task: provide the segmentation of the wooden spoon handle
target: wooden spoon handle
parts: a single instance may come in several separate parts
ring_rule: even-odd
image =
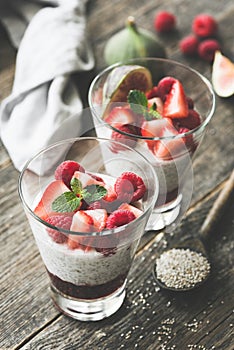
[[[227,203],[230,198],[234,188],[234,170],[233,170],[229,178],[215,201],[204,222],[201,228],[200,233],[201,238],[205,240],[207,239],[209,234],[217,223],[218,221],[221,217],[224,211],[225,207]]]

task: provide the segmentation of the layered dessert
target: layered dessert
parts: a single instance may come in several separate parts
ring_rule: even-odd
[[[191,166],[191,158],[198,144],[193,132],[202,122],[201,116],[196,110],[193,99],[187,96],[181,81],[171,76],[165,76],[157,81],[157,85],[153,85],[150,71],[146,67],[135,65],[128,65],[115,67],[106,78],[104,84],[100,85],[95,92],[93,103],[93,113],[97,136],[115,140],[136,149],[148,159],[154,167],[158,176],[160,191],[157,204],[159,206],[174,200],[181,191],[187,171]],[[102,104],[102,110],[97,108]]]
[[[134,230],[143,230],[137,219],[143,214],[144,208],[142,199],[147,189],[141,177],[132,172],[125,172],[116,178],[101,174],[88,173],[81,165],[74,161],[64,161],[56,169],[52,180],[42,192],[35,206],[34,214],[42,220],[42,224],[35,223],[33,230],[38,247],[51,280],[52,286],[63,295],[72,298],[91,300],[104,297],[114,292],[124,284],[128,273],[141,235],[136,235]]]

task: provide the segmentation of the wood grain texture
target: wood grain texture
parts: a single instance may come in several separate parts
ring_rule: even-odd
[[[83,323],[72,320],[62,315],[54,308],[48,293],[48,279],[20,202],[17,190],[18,172],[14,169],[4,145],[0,144],[0,240],[1,244],[0,257],[1,268],[0,273],[1,279],[0,350],[24,349],[100,350],[109,349],[190,350],[189,345],[196,345],[195,349],[212,350],[230,350],[234,349],[233,314],[234,303],[233,292],[233,212],[231,207],[225,214],[216,230],[210,251],[213,268],[211,278],[203,287],[189,294],[175,294],[157,290],[152,277],[152,268],[155,258],[155,253],[162,250],[189,231],[196,234],[215,198],[221,185],[233,168],[234,98],[223,99],[216,97],[216,111],[194,162],[194,191],[190,210],[185,218],[173,234],[151,233],[144,236],[129,276],[128,295],[120,311],[106,320],[95,323]],[[233,22],[234,10],[233,0],[212,1],[208,0],[194,2],[190,0],[149,0],[144,2],[139,0],[120,1],[90,0],[87,13],[88,19],[87,28],[96,59],[96,68],[87,74],[76,74],[74,77],[81,92],[85,105],[87,105],[87,90],[92,79],[105,65],[103,61],[103,49],[106,41],[113,33],[122,28],[128,15],[135,16],[138,24],[147,29],[153,30],[153,19],[156,12],[166,8],[177,15],[177,29],[173,35],[160,37],[167,49],[168,56],[195,68],[210,79],[211,75],[211,66],[198,59],[189,59],[181,55],[178,46],[179,40],[190,32],[192,19],[197,13],[208,12],[216,17],[219,23],[219,38],[226,53],[234,60]],[[15,51],[11,46],[4,30],[0,26],[0,99],[2,100],[10,94],[15,70]]]

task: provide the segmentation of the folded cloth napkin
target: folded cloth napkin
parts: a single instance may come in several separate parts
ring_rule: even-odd
[[[19,45],[16,61],[16,67],[12,93],[2,103],[0,109],[0,132],[1,138],[16,168],[21,171],[27,160],[40,150],[50,144],[63,139],[79,136],[90,129],[90,122],[82,117],[82,102],[80,96],[72,79],[72,73],[89,70],[94,67],[94,61],[93,54],[86,37],[86,26],[85,9],[87,0],[30,1],[7,0],[4,6],[5,11],[1,11],[0,20],[7,29],[14,45]]]

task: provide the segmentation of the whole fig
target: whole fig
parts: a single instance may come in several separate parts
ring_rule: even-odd
[[[115,34],[108,40],[105,46],[104,51],[104,56],[105,62],[109,65],[119,62],[125,62],[130,59],[140,57],[155,57],[166,58],[166,52],[164,47],[155,34],[145,29],[138,27],[137,26],[133,17],[131,16],[127,18],[126,27]]]

